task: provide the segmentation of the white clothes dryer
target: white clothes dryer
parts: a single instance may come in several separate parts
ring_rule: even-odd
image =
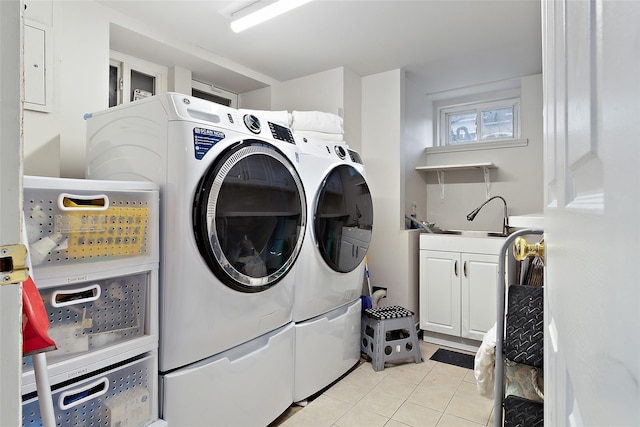
[[[373,205],[360,156],[345,144],[296,137],[300,151],[300,174],[307,192],[309,225],[299,261],[299,272],[296,284],[293,313],[296,334],[295,347],[294,402],[303,400],[330,384],[358,362],[360,355],[361,294],[364,275],[364,260],[371,238],[373,222]]]
[[[147,180],[157,182],[161,190],[160,332],[159,361],[163,399],[163,418],[173,425],[187,425],[189,420],[182,417],[191,410],[202,413],[203,407],[196,407],[192,395],[210,396],[207,413],[236,419],[238,424],[267,424],[291,404],[293,339],[292,310],[297,258],[301,250],[306,228],[307,208],[303,185],[296,169],[299,160],[298,149],[289,128],[211,102],[170,92],[88,115],[87,177],[101,179]],[[233,383],[249,385],[265,398],[250,411],[240,411],[213,399],[226,385]],[[243,360],[242,366],[261,358],[261,367],[282,378],[281,382],[263,381],[261,376],[248,369],[217,369],[220,360]],[[207,384],[201,381],[203,372],[216,373],[217,380]],[[245,399],[239,390],[236,399]]]

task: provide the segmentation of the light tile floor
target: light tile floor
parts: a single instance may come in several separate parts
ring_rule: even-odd
[[[375,372],[369,362],[363,363],[303,407],[292,407],[269,427],[294,427],[468,427],[491,426],[493,422],[493,401],[485,398],[478,394],[473,370],[428,360],[439,347],[420,340],[421,351],[424,362],[417,364],[410,360],[404,363],[395,364],[387,363],[383,371]]]

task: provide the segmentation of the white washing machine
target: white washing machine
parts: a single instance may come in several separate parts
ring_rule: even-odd
[[[309,225],[299,260],[299,272],[295,290],[293,316],[295,327],[295,351],[294,402],[303,400],[330,384],[356,364],[360,357],[361,294],[364,275],[364,260],[371,238],[373,219],[373,209],[371,196],[364,174],[364,168],[358,154],[348,148],[347,144],[308,139],[295,136],[300,150],[300,174],[307,192]]]
[[[224,425],[267,425],[292,403],[294,332],[292,322],[293,293],[297,270],[296,261],[301,250],[306,228],[307,208],[303,185],[296,169],[299,159],[298,150],[290,129],[233,109],[181,94],[168,93],[87,115],[87,177],[99,179],[149,180],[160,184],[161,251],[160,274],[160,329],[159,366],[161,377],[162,418],[172,425],[200,425],[219,420],[233,420]],[[219,395],[242,401],[255,397],[248,410],[238,411]],[[204,414],[214,417],[207,421],[200,418]]]

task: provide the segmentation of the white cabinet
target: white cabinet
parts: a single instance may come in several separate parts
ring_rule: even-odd
[[[505,239],[435,235],[421,235],[420,248],[420,327],[427,336],[430,332],[437,336],[457,337],[454,342],[459,339],[481,341],[484,335],[496,322],[496,294],[498,263],[498,254]]]

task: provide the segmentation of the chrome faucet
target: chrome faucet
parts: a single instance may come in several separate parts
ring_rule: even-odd
[[[430,233],[434,233],[433,232],[432,230],[435,225],[434,223],[430,223],[426,221],[422,221],[417,219],[417,218],[406,215],[405,214],[405,218],[417,226],[417,228],[422,229]]]
[[[494,199],[501,199],[504,204],[503,233],[505,236],[509,234],[510,227],[508,223],[508,219],[507,204],[506,200],[500,196],[495,196],[488,199],[466,216],[468,221],[473,221],[481,209],[489,202]]]

